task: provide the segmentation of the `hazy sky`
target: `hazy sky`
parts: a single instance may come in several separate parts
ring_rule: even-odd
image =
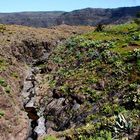
[[[96,8],[113,8],[118,7],[135,6],[140,6],[140,0],[1,0],[0,5],[0,12],[9,12],[26,11],[50,11],[54,10],[69,11],[73,10],[78,9],[89,7]]]

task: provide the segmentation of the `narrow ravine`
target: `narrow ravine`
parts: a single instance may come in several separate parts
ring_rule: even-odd
[[[37,73],[38,75],[39,70],[37,68],[33,67],[29,68],[28,70],[24,81],[22,93],[23,103],[24,108],[27,113],[27,115],[29,119],[29,127],[27,136],[27,140],[37,140],[39,136],[40,136],[46,133],[45,120],[45,118],[43,116],[44,108],[39,108],[39,110],[35,104],[36,100],[37,90],[36,91],[38,84],[36,77]]]

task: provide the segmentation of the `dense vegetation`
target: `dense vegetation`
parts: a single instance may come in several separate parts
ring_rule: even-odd
[[[94,31],[86,34],[72,37],[63,44],[58,46],[52,51],[47,64],[48,74],[45,74],[44,81],[48,81],[49,92],[53,92],[54,98],[65,98],[64,105],[68,102],[69,106],[66,110],[53,117],[54,113],[46,111],[46,116],[49,121],[57,118],[57,123],[55,123],[54,129],[62,132],[57,136],[60,137],[65,136],[69,140],[92,140],[105,140],[129,138],[130,139],[136,140],[140,139],[139,133],[140,129],[140,90],[140,32],[137,25],[132,23],[133,24],[126,24],[114,26],[108,26],[104,28],[102,32],[98,32]],[[47,97],[45,102],[47,102],[49,97]],[[47,140],[51,139],[50,135],[47,139]],[[46,67],[44,64],[42,67]],[[63,124],[63,127],[60,125]]]

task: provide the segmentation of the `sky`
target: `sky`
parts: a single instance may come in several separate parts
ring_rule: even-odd
[[[140,0],[1,0],[0,5],[0,12],[14,12],[31,11],[70,11],[78,9],[87,8],[87,7],[96,8],[111,8],[133,6],[140,6]]]

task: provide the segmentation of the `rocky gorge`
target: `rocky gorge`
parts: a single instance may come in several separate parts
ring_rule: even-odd
[[[21,140],[33,138],[37,138],[37,135],[44,134],[46,130],[46,126],[42,127],[45,122],[43,115],[45,109],[44,102],[40,107],[40,101],[42,97],[43,92],[41,90],[39,83],[38,83],[40,75],[46,69],[40,69],[35,66],[46,61],[50,53],[52,48],[54,47],[60,42],[66,38],[73,35],[78,34],[92,30],[94,28],[88,27],[77,27],[63,26],[55,27],[52,29],[39,29],[24,27],[25,26],[0,25],[0,37],[1,35],[0,42],[0,95],[1,93],[0,100],[0,138],[3,140],[11,139],[9,140]],[[33,76],[37,81],[32,81]]]
[[[91,139],[95,140],[102,139],[120,139],[139,140],[140,122],[139,116],[140,110],[140,80],[139,76],[140,64],[140,45],[139,26],[134,23],[106,26],[102,31],[98,31],[94,28],[89,26],[69,26],[65,25],[56,27],[49,29],[38,28],[40,29],[11,25],[0,25],[0,83],[0,136],[2,140],[47,140],[51,139],[70,140],[86,140]]]

